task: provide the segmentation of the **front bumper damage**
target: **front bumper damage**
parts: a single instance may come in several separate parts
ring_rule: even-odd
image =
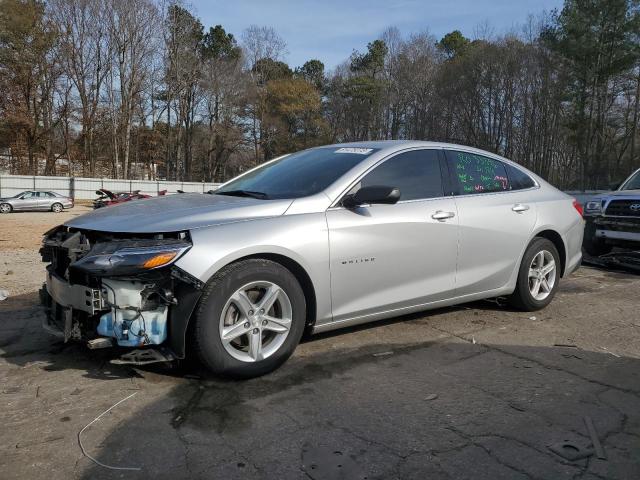
[[[132,363],[148,363],[150,348],[164,352],[158,358],[184,358],[186,332],[189,319],[200,296],[203,284],[172,264],[190,246],[188,232],[146,235],[131,235],[79,230],[66,227],[59,227],[46,234],[41,251],[42,259],[49,264],[46,269],[46,281],[40,293],[46,311],[43,328],[65,341],[86,341],[91,348],[100,348],[113,345],[121,347],[144,349],[146,361]],[[156,263],[172,256],[172,260],[156,267]],[[138,258],[145,260],[144,267],[136,263]],[[163,251],[172,252],[163,259]]]

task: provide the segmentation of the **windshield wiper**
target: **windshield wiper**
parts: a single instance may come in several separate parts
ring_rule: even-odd
[[[223,191],[219,192],[215,191],[214,193],[220,195],[225,195],[236,196],[249,197],[259,199],[267,199],[269,198],[267,194],[263,192],[247,190],[230,190],[228,191]]]

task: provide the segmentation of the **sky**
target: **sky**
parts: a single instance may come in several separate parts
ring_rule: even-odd
[[[316,58],[324,62],[327,69],[331,69],[346,60],[354,49],[365,51],[367,43],[379,37],[387,27],[395,26],[405,35],[427,31],[439,39],[448,32],[458,29],[467,37],[474,38],[479,26],[484,24],[490,25],[495,34],[503,34],[524,23],[530,14],[536,16],[543,12],[562,7],[563,0],[342,0],[191,0],[190,3],[206,28],[219,24],[239,39],[243,30],[252,24],[273,27],[286,42],[288,52],[284,59],[293,67],[299,66],[309,59]]]

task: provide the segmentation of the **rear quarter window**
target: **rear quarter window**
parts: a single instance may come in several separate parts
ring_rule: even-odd
[[[511,190],[521,190],[535,187],[535,181],[531,177],[521,170],[517,168],[510,165],[506,165],[508,177],[510,182]]]

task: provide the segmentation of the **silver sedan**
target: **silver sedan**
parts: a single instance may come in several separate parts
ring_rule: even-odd
[[[64,208],[71,208],[75,205],[73,199],[66,197],[55,192],[47,191],[24,191],[12,197],[4,198],[0,198],[0,213],[6,214],[15,211],[35,211],[39,210],[50,211],[57,213],[61,212]]]
[[[272,160],[228,182],[210,194],[184,194],[126,203],[73,219],[45,239],[45,259],[57,260],[49,268],[47,288],[55,304],[70,305],[79,316],[63,318],[90,329],[99,321],[98,333],[108,341],[121,346],[165,344],[176,358],[184,357],[189,344],[207,367],[221,374],[245,377],[260,375],[277,368],[292,354],[304,331],[321,332],[419,311],[488,298],[506,297],[513,306],[528,312],[546,307],[555,295],[561,278],[579,267],[584,224],[580,204],[533,173],[500,156],[466,146],[416,141],[390,141],[341,144],[310,149]],[[87,251],[67,262],[59,251],[70,237]],[[73,286],[65,278],[76,278]]]

